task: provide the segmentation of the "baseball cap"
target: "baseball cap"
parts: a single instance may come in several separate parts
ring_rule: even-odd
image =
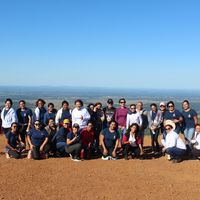
[[[69,119],[64,119],[63,122],[65,124],[70,124],[70,123]]]
[[[160,106],[166,106],[166,103],[164,102],[160,102]]]

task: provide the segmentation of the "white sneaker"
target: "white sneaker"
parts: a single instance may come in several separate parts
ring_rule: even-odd
[[[10,159],[10,157],[8,153],[6,153],[6,158],[9,159]]]
[[[102,156],[102,160],[110,160],[110,156],[105,156],[107,157]]]
[[[71,157],[71,160],[78,162],[82,160],[79,158],[75,158]]]
[[[170,160],[171,160],[171,159],[170,155],[167,155],[167,159]]]
[[[115,157],[110,157],[110,160],[117,160],[117,158]]]

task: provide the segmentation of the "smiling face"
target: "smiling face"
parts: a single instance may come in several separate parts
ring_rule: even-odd
[[[115,130],[116,128],[116,121],[115,123],[114,121],[110,123],[109,129],[111,130]]]
[[[172,129],[172,127],[168,125],[167,126],[166,124],[165,129],[168,134]]]
[[[182,106],[184,110],[188,110],[189,108],[189,106],[188,102],[183,102]]]
[[[11,102],[10,101],[6,101],[5,106],[6,109],[10,109],[12,106]]]
[[[174,111],[174,106],[171,102],[168,106],[169,111],[172,112]]]
[[[25,103],[21,101],[19,104],[20,109],[24,109],[25,107]]]
[[[197,125],[195,129],[195,132],[200,133],[200,125]]]
[[[77,101],[75,105],[78,110],[80,110],[82,106],[81,102]]]

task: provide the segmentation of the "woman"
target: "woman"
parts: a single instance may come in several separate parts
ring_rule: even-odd
[[[99,102],[98,101],[95,105],[94,109],[94,113],[96,113],[96,119],[93,125],[94,125],[95,141],[95,146],[98,151],[99,145],[99,138],[100,132],[101,132],[103,127],[103,123],[104,119],[105,119],[103,110],[102,109],[102,104]]]
[[[50,119],[56,120],[55,119],[57,111],[54,107],[54,104],[53,103],[49,103],[48,106],[48,110],[44,115],[44,121],[43,122],[46,127],[48,123],[49,118]]]
[[[121,141],[124,134],[125,134],[126,128],[126,121],[128,110],[128,108],[126,106],[126,100],[123,98],[122,97],[119,101],[120,107],[117,108],[115,114],[115,121],[117,122],[118,126],[118,130],[120,134],[120,139]]]
[[[62,100],[62,105],[61,109],[59,109],[56,115],[55,122],[58,127],[61,128],[63,124],[63,120],[66,119],[68,119],[70,122],[71,124],[71,114],[72,112],[70,108],[69,109],[69,104],[65,99],[63,102]]]
[[[200,159],[200,124],[197,124],[195,129],[195,133],[194,136],[191,141],[192,147],[191,154],[192,152],[193,157],[198,158],[196,159]]]
[[[142,118],[140,114],[136,111],[136,106],[135,104],[131,104],[130,107],[130,109],[127,115],[126,128],[127,130],[131,124],[135,123],[139,125],[140,128],[142,125]]]
[[[161,110],[160,112],[157,108],[157,105],[154,103],[153,102],[150,106],[150,110],[151,109],[149,113],[148,114],[149,130],[150,128],[151,139],[152,153],[158,153],[160,149],[159,143],[158,140],[159,133],[160,129],[160,125],[162,121],[162,115]]]
[[[12,107],[13,103],[11,99],[6,99],[5,103],[5,107],[3,109],[1,113],[2,127],[2,129],[4,133],[5,134],[10,131],[11,127],[11,124],[14,122],[18,122],[17,116],[15,111]]]
[[[167,133],[166,138],[161,140],[162,143],[164,147],[163,147],[162,151],[163,153],[166,152],[169,156],[170,154],[170,161],[171,159],[173,163],[178,163],[182,161],[184,156],[186,152],[186,146],[183,141],[180,137],[178,133],[176,132],[175,131],[176,126],[174,122],[171,120],[166,120],[164,124],[166,132]]]
[[[142,139],[140,135],[139,137],[139,127],[137,123],[133,123],[127,130],[124,136],[122,141],[124,152],[124,156],[125,160],[128,160],[128,155],[130,151],[131,154],[133,159],[135,157],[143,156],[144,153],[142,145]]]
[[[49,118],[51,119],[48,120],[48,124],[45,128],[46,132],[47,130],[48,136],[48,143],[50,146],[50,151],[54,154],[52,155],[56,156],[56,147],[55,143],[52,142],[52,140],[57,131],[57,125],[56,127],[54,119]]]
[[[86,108],[83,107],[83,101],[79,99],[77,100],[76,100],[74,104],[75,104],[75,107],[72,112],[72,125],[77,124],[78,124],[81,130],[87,126],[87,123],[90,119],[90,115]]]
[[[45,155],[45,158],[48,158],[48,155],[50,147],[49,148],[48,141],[48,134],[46,130],[41,128],[43,127],[42,126],[39,120],[36,120],[34,123],[34,128],[29,131],[28,134],[28,142],[30,146],[31,154],[33,159],[38,160],[42,158],[42,154],[44,151]]]
[[[85,153],[83,153],[84,155],[80,158],[85,158],[90,159],[91,155],[91,153],[94,141],[94,137],[93,124],[89,121],[86,128],[84,129],[80,132],[81,137],[82,151],[80,151]]]
[[[79,125],[75,123],[76,124],[73,124],[72,128],[72,132],[69,132],[67,136],[67,144],[66,151],[69,155],[70,154],[72,160],[75,161],[81,161],[80,157],[81,147],[81,139],[79,131]]]
[[[42,99],[38,99],[36,102],[36,108],[34,114],[34,122],[36,121],[40,121],[43,129],[44,127],[45,126],[43,122],[44,122],[44,116],[46,112],[47,112],[45,107],[43,106],[47,103]]]
[[[163,116],[165,115],[166,109],[166,103],[164,102],[160,102],[160,111],[162,115],[162,117],[160,127],[160,131],[163,137],[163,140],[165,138],[166,134],[165,128],[164,127],[164,123],[163,125],[164,121]]]
[[[20,100],[19,103],[19,107],[16,112],[17,114],[19,127],[20,135],[21,139],[23,143],[27,144],[27,131],[30,130],[31,125],[32,121],[32,110],[30,110],[30,109],[26,107],[26,102],[24,100]]]
[[[119,143],[119,139],[120,139],[118,131],[116,130],[117,128],[117,124],[116,122],[112,120],[109,124],[109,128],[105,128],[100,134],[100,144],[102,148],[102,155],[103,153],[102,159],[105,160],[116,160],[117,155],[116,153]]]
[[[196,111],[190,108],[190,105],[188,100],[184,100],[182,103],[183,112],[182,110],[183,121],[184,126],[183,128],[185,139],[188,142],[186,143],[190,143],[194,135],[195,129],[196,124],[198,123],[198,119]]]
[[[168,110],[165,112],[163,116],[164,122],[164,124],[166,120],[171,120],[175,123],[176,127],[174,131],[179,134],[181,129],[181,123],[183,122],[183,118],[181,114],[178,110],[175,109],[175,105],[173,101],[169,101],[167,104],[167,106]]]
[[[70,124],[70,120],[68,119],[64,119],[62,125],[62,126],[54,136],[52,140],[52,144],[53,142],[56,146],[56,148],[59,154],[59,156],[66,156],[66,151],[65,149],[67,145],[67,135],[69,132]]]
[[[13,122],[11,126],[11,129],[8,133],[7,131],[6,137],[7,141],[6,148],[6,157],[8,158],[12,157],[16,159],[19,159],[21,157],[21,153],[24,148],[24,143],[20,141],[19,136],[18,128],[18,124],[15,122]]]

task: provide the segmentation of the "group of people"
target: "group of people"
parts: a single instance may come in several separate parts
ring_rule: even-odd
[[[25,154],[28,158],[37,159],[44,159],[53,156],[59,157],[70,156],[73,161],[80,161],[84,159],[90,159],[96,156],[100,156],[104,160],[116,160],[121,155],[127,160],[131,158],[135,158],[144,159],[146,154],[144,146],[144,139],[145,131],[149,129],[151,137],[151,152],[153,155],[160,154],[168,154],[168,159],[175,163],[181,162],[186,155],[196,158],[200,158],[200,124],[198,124],[198,116],[195,110],[191,109],[188,99],[182,102],[182,112],[177,110],[173,101],[166,102],[161,102],[158,109],[157,103],[151,103],[149,112],[144,108],[142,101],[135,104],[131,104],[129,108],[126,105],[126,100],[122,97],[119,101],[119,106],[115,109],[113,99],[107,99],[107,107],[102,107],[102,102],[91,103],[85,108],[82,100],[79,99],[74,102],[74,108],[70,109],[68,101],[63,100],[60,110],[56,110],[53,103],[49,103],[47,110],[45,107],[46,102],[42,99],[36,100],[36,107],[34,111],[26,107],[26,103],[23,99],[19,101],[19,108],[15,111],[12,107],[13,103],[11,99],[6,99],[4,107],[1,112],[1,123],[2,130],[5,135],[7,143],[6,142],[5,153],[7,158],[20,158]],[[162,135],[161,146],[158,140],[160,133]],[[180,137],[180,133],[184,134],[184,140]]]

